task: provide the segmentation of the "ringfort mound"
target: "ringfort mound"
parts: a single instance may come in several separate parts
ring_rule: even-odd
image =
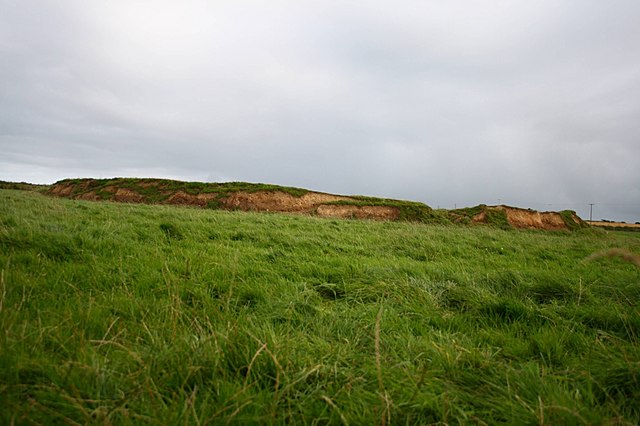
[[[185,182],[161,179],[115,178],[111,179],[65,179],[50,186],[45,192],[50,195],[82,200],[191,206],[214,209],[305,214],[321,217],[408,221],[443,224],[485,224],[506,228],[558,230],[573,230],[589,226],[572,211],[543,212],[506,206],[491,206],[481,205],[470,208],[450,210],[435,210],[423,203],[372,197],[336,195],[283,186],[239,182],[217,183]]]

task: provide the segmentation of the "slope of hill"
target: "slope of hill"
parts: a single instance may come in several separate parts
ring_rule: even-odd
[[[488,226],[425,225],[418,223],[321,219],[306,215],[262,214],[155,205],[79,201],[45,196],[28,191],[0,191],[0,424],[198,425],[227,424],[284,424],[419,425],[433,424],[596,425],[632,425],[640,423],[640,288],[638,269],[620,256],[640,252],[640,238],[634,233],[588,232],[512,232]]]
[[[439,224],[454,223],[468,224],[481,223],[495,225],[499,227],[556,230],[575,230],[587,225],[572,211],[554,212],[541,212],[506,206],[491,206],[481,205],[473,208],[452,210],[435,210],[425,204],[417,202],[359,196],[348,196],[323,193],[297,188],[239,182],[217,183],[184,182],[160,179],[115,178],[111,179],[69,179],[60,181],[51,186],[47,192],[52,195],[83,200],[103,200],[134,203],[181,205],[216,209],[273,212],[299,213],[325,217],[408,221]]]
[[[414,202],[355,196],[345,196],[316,192],[298,188],[240,182],[219,183],[182,182],[174,180],[118,178],[114,179],[81,179],[65,180],[55,183],[49,190],[49,194],[76,199],[91,200],[106,200],[137,203],[185,205],[217,209],[311,214],[323,217],[335,217],[365,219],[398,220],[399,219],[436,222],[439,218],[429,206]]]

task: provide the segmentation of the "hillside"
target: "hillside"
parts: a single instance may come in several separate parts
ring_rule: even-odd
[[[103,200],[132,203],[183,205],[214,209],[307,214],[321,217],[408,221],[438,224],[472,224],[481,223],[511,228],[558,230],[573,230],[587,226],[573,211],[553,212],[542,212],[506,206],[491,206],[481,205],[473,208],[452,210],[435,210],[423,203],[371,197],[337,195],[310,191],[305,189],[241,182],[219,183],[182,182],[173,180],[117,178],[113,179],[69,179],[57,182],[46,191],[52,195],[74,199],[98,201]]]
[[[158,179],[135,179],[118,178],[114,179],[85,179],[63,180],[53,185],[48,192],[53,195],[85,200],[108,200],[120,202],[155,204],[184,205],[216,209],[271,212],[302,213],[326,217],[392,220],[404,219],[409,220],[436,221],[437,217],[429,206],[421,203],[384,199],[336,195],[311,191],[304,189],[270,185],[239,182],[219,183],[186,182]]]
[[[44,196],[30,191],[0,190],[0,424],[205,425],[222,424],[386,424],[634,425],[640,423],[640,270],[614,253],[640,253],[640,235],[626,232],[513,232],[489,226],[452,226],[403,222],[323,219],[306,215],[265,214],[156,205],[92,202]]]

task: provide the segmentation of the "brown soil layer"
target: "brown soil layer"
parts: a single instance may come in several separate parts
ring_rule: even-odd
[[[397,220],[400,214],[399,209],[395,207],[385,206],[366,206],[344,205],[321,205],[316,210],[317,215],[323,217],[347,218],[366,219],[391,220]]]
[[[137,203],[144,203],[144,197],[132,190],[125,188],[115,188],[114,187],[115,191],[113,199],[118,202]]]
[[[265,211],[299,213],[311,213],[324,204],[339,201],[349,200],[349,197],[328,194],[309,192],[299,197],[280,191],[262,191],[258,192],[236,192],[220,202],[227,208],[248,211]]]
[[[499,206],[496,208],[504,210],[507,216],[507,219],[511,225],[517,228],[539,229],[558,230],[567,229],[566,224],[558,212],[540,212],[504,206]]]
[[[184,205],[206,207],[210,201],[216,200],[217,194],[215,193],[205,193],[194,195],[181,191],[177,191],[167,198],[165,202],[166,204],[179,205]]]
[[[561,230],[569,230],[570,228],[562,214],[558,212],[540,212],[533,210],[501,205],[497,206],[487,206],[480,212],[472,217],[472,222],[477,223],[489,223],[489,215],[491,211],[495,211],[502,212],[505,216],[508,223],[511,227],[521,229]],[[574,212],[570,212],[570,219],[576,226],[581,227],[585,226],[585,222]]]

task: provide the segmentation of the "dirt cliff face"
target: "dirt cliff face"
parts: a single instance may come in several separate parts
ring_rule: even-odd
[[[563,214],[558,212],[539,212],[534,210],[524,209],[501,205],[499,206],[487,206],[479,213],[474,216],[472,220],[475,223],[489,223],[491,213],[499,212],[506,220],[511,227],[521,229],[561,230],[570,230],[570,226],[574,224],[579,227],[584,226],[584,222],[573,212],[566,212],[563,218]]]
[[[247,211],[265,211],[299,213],[310,213],[315,211],[321,205],[337,201],[349,200],[349,197],[339,196],[328,194],[309,192],[301,196],[296,196],[280,191],[261,191],[259,192],[236,192],[232,193],[226,198],[220,201],[224,206],[230,209],[237,209]]]
[[[367,206],[345,205],[319,205],[316,210],[316,215],[323,217],[348,218],[383,220],[397,220],[400,215],[399,209],[395,207],[385,206]]]
[[[113,199],[118,202],[137,203],[144,203],[144,197],[136,192],[132,190],[125,188],[113,188],[114,192]]]
[[[49,190],[49,194],[57,196],[62,197],[72,197],[74,190],[78,188],[78,185],[71,183],[62,182],[54,184]]]
[[[165,202],[167,204],[206,207],[210,201],[216,200],[217,193],[206,193],[193,195],[182,191],[177,191],[168,197]]]

